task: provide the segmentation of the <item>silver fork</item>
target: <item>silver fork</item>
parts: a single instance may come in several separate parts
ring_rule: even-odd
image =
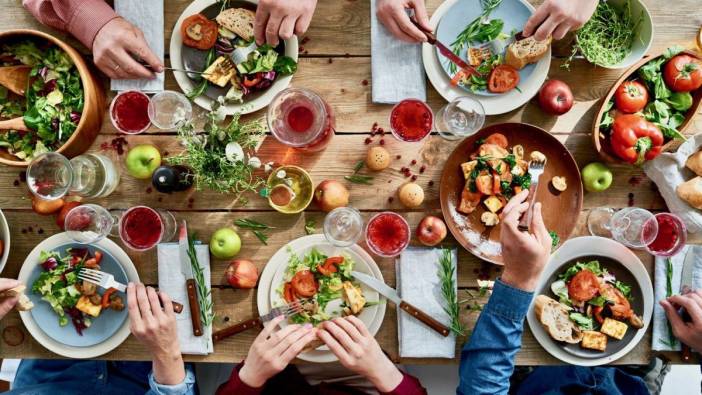
[[[533,206],[535,199],[540,176],[543,174],[546,163],[546,159],[544,155],[543,160],[539,158],[535,159],[533,157],[529,164],[528,172],[531,177],[531,181],[529,189],[529,195],[527,201],[529,204],[527,211],[523,214],[518,225],[518,229],[522,231],[528,231],[532,221],[533,211]]]
[[[105,289],[114,288],[121,292],[126,292],[126,285],[120,283],[115,280],[113,275],[98,270],[83,268],[78,272],[78,278],[82,280],[90,282],[99,286]]]
[[[261,327],[265,323],[270,321],[277,317],[282,315],[288,318],[298,313],[302,307],[302,302],[299,300],[286,305],[274,308],[268,313],[264,315],[246,320],[237,324],[225,328],[215,332],[212,335],[213,341],[219,341],[236,334],[255,327]]]

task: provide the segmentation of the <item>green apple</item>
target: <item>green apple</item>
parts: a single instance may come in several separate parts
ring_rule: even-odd
[[[127,154],[125,160],[126,168],[130,175],[138,179],[147,179],[151,177],[153,172],[161,165],[161,156],[159,151],[155,146],[148,144],[143,144],[132,148]]]
[[[586,190],[590,192],[601,192],[609,188],[613,179],[613,175],[610,169],[602,163],[594,162],[585,166],[581,171],[582,175],[583,184]]]
[[[234,229],[230,227],[218,229],[212,236],[210,242],[210,251],[217,259],[230,259],[237,255],[241,248],[241,239]]]

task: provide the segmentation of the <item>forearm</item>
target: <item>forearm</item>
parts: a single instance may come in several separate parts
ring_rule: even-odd
[[[421,384],[418,379],[406,373],[400,372],[401,376],[401,380],[397,386],[393,390],[386,392],[381,392],[381,394],[386,395],[427,395],[427,391]]]
[[[484,308],[473,331],[469,341],[462,351],[460,369],[460,381],[457,394],[506,394],[509,389],[509,380],[514,370],[514,358],[520,347],[523,328],[523,322],[529,307],[533,294],[509,286],[498,280],[495,284],[492,296]]]
[[[186,374],[184,364],[182,357],[179,351],[167,354],[154,356],[153,365],[153,376],[157,383],[167,385],[175,385],[184,381]]]

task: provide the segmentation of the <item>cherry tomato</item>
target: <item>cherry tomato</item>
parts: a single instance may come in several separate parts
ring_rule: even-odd
[[[625,81],[616,89],[614,97],[616,108],[625,113],[634,113],[643,110],[649,99],[649,95],[645,86],[640,81]]]
[[[507,149],[508,145],[508,139],[503,134],[499,133],[493,133],[485,139],[485,143],[488,144],[493,144],[505,149]]]
[[[599,291],[599,281],[596,275],[591,271],[585,269],[580,271],[574,276],[572,278],[568,284],[568,290],[570,298],[576,301],[582,302],[587,301],[595,297]]]
[[[292,279],[292,286],[296,294],[302,297],[310,297],[316,294],[318,287],[317,281],[314,278],[314,276],[311,271],[307,270],[297,272]]]
[[[286,302],[291,303],[297,300],[298,299],[294,291],[290,282],[286,282],[284,286],[283,296]]]
[[[317,266],[317,271],[321,274],[325,276],[329,276],[333,273],[338,272],[337,266],[343,262],[345,258],[338,256],[334,257],[327,258],[323,264]]]
[[[194,14],[184,20],[181,26],[181,33],[184,45],[202,50],[207,50],[213,47],[216,42],[218,34],[218,27],[216,22],[210,20],[205,16],[201,14]]]
[[[245,87],[252,88],[259,84],[262,80],[262,73],[256,73],[252,75],[248,74],[244,75],[243,78],[242,83]]]
[[[105,308],[109,307],[110,303],[110,297],[113,293],[117,292],[117,289],[113,288],[108,288],[102,296],[101,303],[101,308]]]
[[[682,54],[674,57],[665,64],[663,72],[665,82],[671,90],[678,92],[689,92],[697,89],[702,86],[702,61],[686,54]]]
[[[490,72],[488,83],[488,91],[495,93],[503,93],[515,88],[518,85],[520,78],[518,70],[511,66],[507,65],[499,65]]]
[[[457,86],[461,81],[467,77],[467,73],[463,70],[459,70],[453,77],[451,80],[451,85],[453,86]]]

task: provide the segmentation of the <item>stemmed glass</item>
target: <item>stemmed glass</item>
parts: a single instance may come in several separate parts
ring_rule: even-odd
[[[655,240],[658,233],[658,224],[653,214],[645,209],[634,207],[628,207],[616,211],[610,208],[600,207],[592,210],[588,215],[587,220],[588,230],[592,235],[611,238],[631,248],[638,249],[644,248]]]
[[[79,243],[86,244],[96,243],[111,234],[116,235],[113,232],[118,219],[117,215],[111,213],[106,209],[101,206],[93,204],[85,204],[72,208],[66,215],[64,228],[69,238]]]
[[[484,124],[485,118],[485,112],[484,108],[480,102],[472,97],[465,96],[459,97],[447,104],[438,111],[434,119],[434,126],[440,136],[447,140],[457,140],[472,135],[481,129]]]

